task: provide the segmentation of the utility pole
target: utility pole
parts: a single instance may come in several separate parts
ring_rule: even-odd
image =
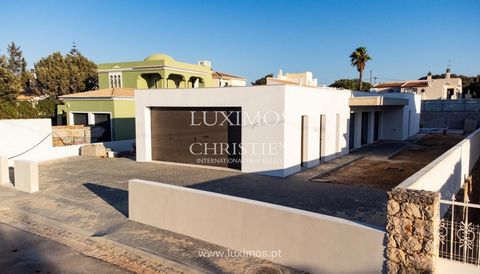
[[[372,87],[372,70],[370,70],[370,84]]]

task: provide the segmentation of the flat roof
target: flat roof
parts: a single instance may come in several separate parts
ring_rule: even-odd
[[[380,96],[362,96],[360,97],[353,97],[349,98],[349,105],[350,107],[371,106],[403,106],[408,104],[408,99],[395,98]]]

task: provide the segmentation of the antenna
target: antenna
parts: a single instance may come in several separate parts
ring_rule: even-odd
[[[70,54],[74,55],[78,54],[77,45],[76,47],[76,43],[74,40],[71,51],[70,50]]]

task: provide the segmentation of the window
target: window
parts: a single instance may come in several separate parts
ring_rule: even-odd
[[[121,88],[122,86],[122,76],[121,72],[118,72],[114,73],[109,73],[109,84],[110,88]]]
[[[88,114],[86,113],[73,113],[73,125],[82,125],[87,126],[88,124]]]

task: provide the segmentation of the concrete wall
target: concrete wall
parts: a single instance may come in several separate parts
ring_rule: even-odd
[[[50,157],[50,151],[52,147],[52,136],[51,119],[10,119],[8,120],[0,120],[0,155],[4,155],[10,159],[17,155],[16,159],[28,159],[38,157]],[[9,161],[12,166],[13,162]],[[25,152],[23,155],[19,155]]]
[[[151,134],[150,107],[160,107],[164,106],[173,107],[242,107],[242,144],[279,144],[278,150],[274,153],[250,153],[242,154],[242,172],[254,172],[276,176],[286,176],[301,170],[301,115],[308,115],[308,145],[307,166],[318,164],[320,148],[320,114],[326,114],[326,121],[325,158],[330,159],[348,152],[348,137],[347,133],[349,113],[348,100],[351,92],[330,89],[314,88],[280,85],[276,86],[238,87],[180,90],[136,90],[136,125],[137,147],[137,161],[151,161]],[[246,119],[247,114],[253,120],[258,113],[261,120],[252,122]],[[337,135],[336,114],[340,114],[340,121]],[[338,141],[336,136],[340,136]]]
[[[324,136],[324,151],[322,151],[323,160],[329,160],[348,153],[348,127],[350,115],[350,110],[348,106],[348,99],[350,96],[350,92],[343,92],[338,90],[314,88],[310,88],[295,86],[283,86],[286,88],[285,93],[284,152],[285,169],[296,165],[295,171],[300,171],[298,164],[300,162],[301,134],[301,117],[304,115],[308,117],[306,166],[311,167],[319,164],[320,154],[320,119],[321,115],[325,115]],[[337,115],[339,115],[338,122],[337,128]]]
[[[421,96],[410,93],[384,93],[380,94],[365,92],[353,92],[353,97],[377,96],[381,96],[389,98],[408,99],[408,104],[404,106],[375,106],[359,108],[357,107],[353,110],[357,112],[361,111],[365,112],[380,111],[379,139],[388,140],[404,140],[414,135],[419,132],[420,124]],[[361,129],[361,123],[360,123],[358,129]],[[355,134],[359,134],[357,129]],[[357,119],[361,119],[360,115]]]
[[[129,185],[129,216],[131,220],[179,233],[240,251],[248,250],[259,251],[280,251],[281,257],[267,259],[312,273],[381,273],[384,261],[384,232],[376,229],[338,218],[261,202],[198,190],[139,180],[130,180]]]
[[[479,273],[480,269],[479,266],[475,265],[447,259],[442,258],[438,258],[436,266],[436,274],[449,274],[454,273],[471,274],[475,274]]]
[[[480,129],[478,129],[452,148],[433,161],[428,165],[401,183],[398,187],[402,188],[440,192],[443,199],[450,199],[452,195],[458,193],[463,184],[466,177],[468,177],[472,169],[480,156]]]
[[[404,106],[400,111],[393,108],[385,111],[384,119],[382,121],[382,139],[399,140],[403,140],[418,133],[420,120],[421,106],[421,96],[409,93],[387,93],[382,95],[386,97],[405,99],[408,99],[408,105]]]
[[[421,126],[427,128],[443,128],[447,127],[453,129],[464,129],[464,123],[465,119],[473,119],[479,122],[480,120],[480,100],[476,99],[472,99],[468,100],[422,100],[421,107],[422,110],[421,115]]]
[[[13,166],[13,160],[27,160],[40,162],[50,160],[79,155],[79,150],[82,145],[77,145],[58,147],[53,147],[52,140],[52,128],[50,119],[19,119],[17,120],[0,120],[0,132],[5,134],[0,135],[0,155],[5,156],[9,159],[9,165]],[[105,142],[104,145],[111,148],[116,151],[126,151],[131,150],[135,140],[123,140],[125,141]]]

